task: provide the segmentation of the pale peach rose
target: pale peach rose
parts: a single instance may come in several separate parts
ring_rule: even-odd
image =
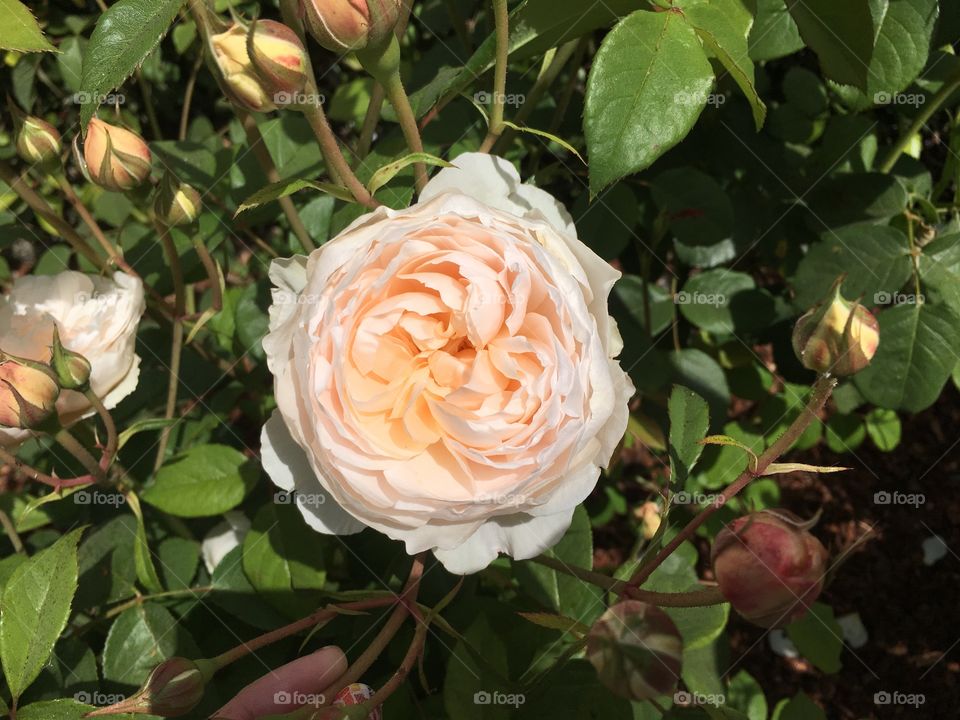
[[[108,408],[112,408],[137,387],[140,360],[135,351],[136,330],[145,308],[143,288],[139,280],[118,271],[112,280],[71,271],[49,276],[26,276],[16,280],[9,295],[0,299],[0,349],[12,355],[44,362],[49,362],[54,326],[56,322],[64,347],[85,356],[91,363],[91,386]],[[91,413],[90,404],[82,394],[64,389],[56,403],[61,422],[68,424]],[[14,445],[29,437],[28,431],[0,430],[0,445]]]
[[[275,382],[278,409],[262,433],[264,467],[278,487],[298,491],[297,502],[308,524],[322,533],[347,534],[371,527],[405,543],[410,554],[430,549],[450,571],[463,574],[483,570],[501,551],[517,559],[531,558],[557,543],[569,526],[575,508],[589,495],[626,429],[632,385],[615,359],[623,346],[607,307],[608,294],[620,274],[578,240],[571,217],[551,195],[523,183],[511,163],[488,155],[465,154],[431,180],[417,204],[401,212],[382,208],[357,220],[341,234],[309,256],[275,261],[270,272],[276,287],[264,346]]]

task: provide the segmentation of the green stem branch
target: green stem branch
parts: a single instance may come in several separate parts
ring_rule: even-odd
[[[880,167],[880,172],[887,173],[891,172],[897,161],[909,145],[913,136],[922,130],[929,120],[940,108],[952,94],[960,88],[960,72],[946,80],[939,91],[925,104],[923,109],[916,117],[906,131],[898,140]]]
[[[488,133],[480,148],[480,152],[489,152],[493,147],[503,131],[504,109],[506,94],[507,65],[509,50],[509,13],[506,0],[493,0],[493,8],[496,31],[496,56],[494,74],[493,98]]]

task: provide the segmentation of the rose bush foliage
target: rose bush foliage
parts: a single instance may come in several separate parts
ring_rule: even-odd
[[[116,712],[188,717],[589,718],[620,719],[885,717],[848,672],[865,666],[899,711],[910,698],[932,717],[955,712],[948,661],[915,673],[876,671],[862,659],[853,620],[875,618],[878,602],[865,587],[855,609],[833,586],[871,533],[836,547],[816,508],[781,490],[816,474],[840,484],[862,449],[900,453],[901,422],[954,394],[960,352],[960,20],[957,0],[815,2],[502,0],[136,0],[7,4],[0,34],[6,104],[0,137],[0,718],[71,720]],[[876,527],[870,508],[853,508],[860,526]],[[894,481],[875,469],[878,490]],[[826,689],[850,685],[848,700]]]

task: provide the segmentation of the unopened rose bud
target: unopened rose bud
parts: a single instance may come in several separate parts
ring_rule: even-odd
[[[47,166],[55,164],[60,161],[62,150],[61,135],[54,126],[36,117],[28,116],[23,120],[16,142],[17,151],[21,158],[28,163]]]
[[[650,540],[656,535],[661,523],[661,511],[659,506],[654,502],[647,502],[634,510],[635,517],[641,522],[641,531],[645,540]]]
[[[834,285],[827,299],[801,317],[795,327],[792,340],[795,352],[805,367],[818,372],[842,376],[852,375],[866,368],[877,351],[879,340],[879,326],[875,317],[858,302],[852,303],[844,299],[840,292],[842,276]]]
[[[586,656],[596,669],[601,682],[614,693],[635,700],[647,700],[671,693],[680,677],[682,650],[682,641],[679,631],[669,616],[660,609],[637,600],[626,600],[608,609],[593,625],[587,637]]]
[[[88,713],[86,717],[91,717],[124,714],[146,714],[164,717],[178,717],[190,712],[199,704],[203,697],[206,684],[215,672],[213,664],[209,661],[201,660],[196,661],[175,656],[163,662],[154,669],[141,688],[136,694],[118,703]]]
[[[189,185],[181,182],[171,174],[167,174],[160,186],[155,199],[154,208],[157,218],[169,227],[174,227],[190,225],[198,219],[202,206],[201,196],[198,191]]]
[[[254,69],[266,94],[274,100],[279,94],[294,95],[302,92],[307,80],[307,60],[306,51],[298,36],[292,29],[281,23],[269,20],[261,20],[252,25],[247,36],[247,50]]]
[[[88,389],[91,372],[91,365],[87,358],[64,347],[61,342],[58,329],[55,324],[54,329],[53,342],[51,348],[51,365],[61,388],[80,392],[84,392]]]
[[[261,83],[252,64],[247,47],[247,28],[237,22],[226,31],[212,36],[211,41],[214,56],[232,100],[246,109],[256,112],[269,112],[276,109],[267,91]]]
[[[152,156],[146,143],[139,135],[124,128],[112,125],[95,118],[90,121],[84,145],[84,158],[90,178],[95,183],[107,189],[115,191],[125,191],[133,189],[145,181],[150,173]]]
[[[782,627],[803,616],[822,590],[828,555],[824,547],[794,515],[782,510],[765,510],[737,519],[717,535],[712,550],[713,569],[721,592],[736,612],[753,624],[766,628]]]
[[[19,429],[38,429],[56,412],[56,402],[60,393],[60,387],[53,372],[47,367],[39,363],[10,356],[0,352],[0,426]]]
[[[401,6],[400,0],[301,0],[308,29],[318,43],[327,49],[341,54],[379,45],[387,40],[393,32],[399,19]]]

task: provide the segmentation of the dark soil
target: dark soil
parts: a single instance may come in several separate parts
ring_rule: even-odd
[[[735,618],[730,625],[732,658],[743,657],[731,670],[745,669],[758,680],[771,700],[792,696],[801,689],[824,707],[830,720],[923,718],[933,720],[960,717],[960,434],[960,394],[951,384],[932,409],[904,418],[902,444],[892,453],[879,452],[868,439],[855,453],[837,456],[820,446],[797,460],[824,465],[841,464],[855,468],[841,475],[792,474],[781,479],[782,505],[805,517],[822,508],[823,515],[814,532],[836,557],[849,549],[846,561],[834,573],[821,599],[832,606],[838,616],[858,611],[870,637],[863,648],[843,650],[841,672],[832,675],[821,672],[805,661],[781,658],[771,652],[763,631]],[[925,502],[920,506],[875,504],[874,494],[883,491],[925,495]],[[924,565],[922,543],[936,533],[947,544],[947,555],[931,566]],[[923,705],[876,704],[876,693],[924,696]]]

